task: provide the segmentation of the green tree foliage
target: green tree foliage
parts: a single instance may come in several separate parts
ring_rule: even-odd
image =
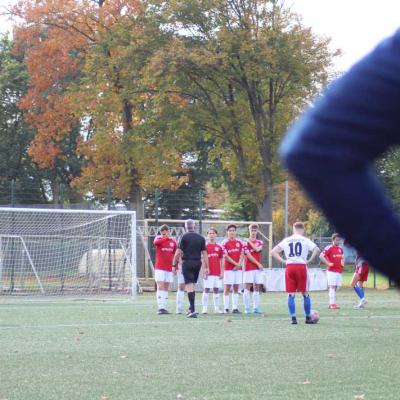
[[[279,170],[276,152],[280,138],[299,111],[328,80],[328,71],[333,55],[328,48],[329,40],[316,37],[308,28],[303,27],[297,16],[291,13],[281,2],[265,0],[253,1],[225,0],[188,0],[164,3],[165,27],[173,31],[173,38],[153,57],[150,69],[151,80],[160,90],[178,92],[187,102],[183,117],[191,122],[194,132],[200,133],[214,145],[208,156],[212,159],[218,159],[227,173],[232,188],[240,188],[238,198],[251,197],[257,212],[257,219],[272,220],[272,186],[275,180],[279,180]]]
[[[381,159],[377,161],[376,166],[377,171],[380,178],[388,193],[397,212],[400,213],[400,152],[399,148],[393,148],[384,155]]]
[[[0,194],[2,204],[11,202],[12,181],[14,181],[13,188],[13,201],[23,203],[31,203],[42,202],[46,200],[46,195],[43,180],[45,174],[38,170],[27,153],[28,147],[34,136],[34,132],[24,120],[23,113],[18,107],[18,102],[27,91],[28,83],[28,75],[22,58],[12,53],[12,42],[6,34],[0,38]]]

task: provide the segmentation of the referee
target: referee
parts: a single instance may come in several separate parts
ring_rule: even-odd
[[[190,305],[187,317],[190,318],[197,318],[197,315],[195,311],[195,288],[201,268],[203,258],[204,268],[204,274],[208,274],[209,267],[208,264],[208,258],[206,250],[206,243],[204,237],[195,232],[195,221],[189,218],[185,223],[185,227],[186,233],[182,236],[173,260],[173,272],[176,273],[176,266],[179,259],[182,258],[182,272],[184,279]]]

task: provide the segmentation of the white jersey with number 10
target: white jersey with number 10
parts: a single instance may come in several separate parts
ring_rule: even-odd
[[[316,246],[311,240],[301,235],[295,234],[282,240],[278,245],[280,249],[284,252],[286,259],[286,264],[306,264],[307,259],[309,252],[312,252]]]

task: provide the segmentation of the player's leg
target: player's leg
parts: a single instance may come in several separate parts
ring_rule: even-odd
[[[360,291],[362,297],[361,297],[359,306],[361,306],[358,308],[364,308],[367,302],[365,295],[364,282],[364,280],[360,280],[357,284],[358,287]]]
[[[234,272],[234,279],[232,297],[232,313],[239,314],[240,312],[238,308],[239,296],[239,285],[243,283],[243,279],[242,272],[241,270],[232,271]]]
[[[220,284],[220,280],[218,276],[217,278],[215,283],[214,281],[213,296],[214,312],[218,314],[222,313],[219,307],[219,296]]]
[[[163,307],[165,315],[170,313],[167,310],[168,299],[169,291],[170,284],[173,278],[172,276],[172,272],[167,272],[166,281],[164,282],[163,301]]]
[[[178,314],[182,314],[183,310],[183,305],[185,289],[185,283],[183,282],[178,282],[178,287],[176,297],[176,313]]]
[[[155,279],[157,287],[156,296],[158,310],[158,314],[161,315],[166,314],[168,313],[165,308],[166,307],[166,303],[168,296],[168,289],[169,285],[168,280],[167,271],[156,269],[155,272]]]
[[[360,276],[358,272],[356,271],[353,276],[351,283],[351,285],[356,293],[360,300],[358,304],[355,307],[355,308],[359,308],[360,303],[361,305],[361,300],[363,297],[362,291],[360,289],[358,285],[359,279],[360,281]]]
[[[310,295],[308,291],[308,287],[309,283],[307,267],[305,266],[299,266],[296,270],[297,291],[301,292],[303,296],[303,304],[305,315],[305,324],[312,324],[315,322],[311,320],[311,299]]]
[[[177,282],[178,284],[176,298],[176,313],[180,315],[183,311],[183,303],[184,299],[185,283],[184,278],[182,272],[182,267],[178,270],[177,277]]]
[[[329,287],[328,285],[329,297],[329,309],[336,309],[340,308],[336,303],[336,292],[337,286],[331,285]]]
[[[259,306],[260,298],[260,285],[256,283],[254,284],[253,297],[253,313],[258,314],[260,314]]]
[[[288,297],[288,301],[287,299],[289,314],[292,320],[292,324],[297,324],[296,314],[295,299],[295,294],[297,285],[294,273],[294,268],[290,265],[289,264],[286,268],[285,273],[285,284],[286,290]]]
[[[256,315],[260,313],[259,307],[261,286],[263,282],[262,270],[255,270],[254,273],[254,280],[253,301],[253,311]]]
[[[238,308],[239,296],[239,283],[235,283],[234,285],[233,283],[232,300],[232,313],[239,314],[240,312]]]
[[[250,290],[252,283],[247,281],[249,280],[248,276],[250,271],[246,271],[244,275],[245,275],[244,289],[243,294],[244,311],[246,314],[250,314],[251,310],[250,309]]]
[[[202,314],[207,314],[208,308],[209,298],[210,286],[212,286],[212,284],[211,282],[207,282],[209,281],[211,277],[208,277],[208,279],[204,279],[204,288],[202,296]]]
[[[311,319],[311,300],[310,295],[308,291],[304,291],[306,292],[302,292],[303,298],[304,309],[306,317],[305,322],[307,324],[312,324],[316,323]]]
[[[357,294],[358,293],[360,298],[360,302],[358,304],[355,308],[364,308],[367,302],[366,298],[365,297],[364,282],[366,282],[368,278],[368,276],[369,268],[366,266],[362,266],[359,271],[357,283],[356,281]]]
[[[182,270],[185,280],[186,290],[188,297],[189,305],[189,309],[187,317],[192,318],[196,318],[197,316],[195,310],[195,284],[197,281],[198,271],[196,275],[196,266],[192,263],[188,262],[184,262],[182,266]]]
[[[231,289],[232,291],[233,279],[233,271],[229,270],[228,271],[224,271],[224,292],[223,297],[224,309],[224,313],[229,313],[230,306],[230,298],[229,300]]]

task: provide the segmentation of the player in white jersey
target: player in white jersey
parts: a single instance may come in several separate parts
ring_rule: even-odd
[[[302,292],[304,303],[304,309],[306,317],[305,324],[313,324],[314,322],[311,318],[311,300],[308,291],[308,279],[307,264],[311,263],[315,257],[319,256],[320,249],[309,239],[304,236],[305,230],[305,225],[301,222],[296,222],[293,226],[293,235],[282,240],[272,251],[272,256],[281,263],[286,264],[285,278],[286,290],[288,294],[288,303],[289,313],[292,319],[292,324],[297,324],[295,308],[295,292]],[[284,252],[285,259],[279,254]],[[308,256],[310,252],[312,253],[308,260]]]

